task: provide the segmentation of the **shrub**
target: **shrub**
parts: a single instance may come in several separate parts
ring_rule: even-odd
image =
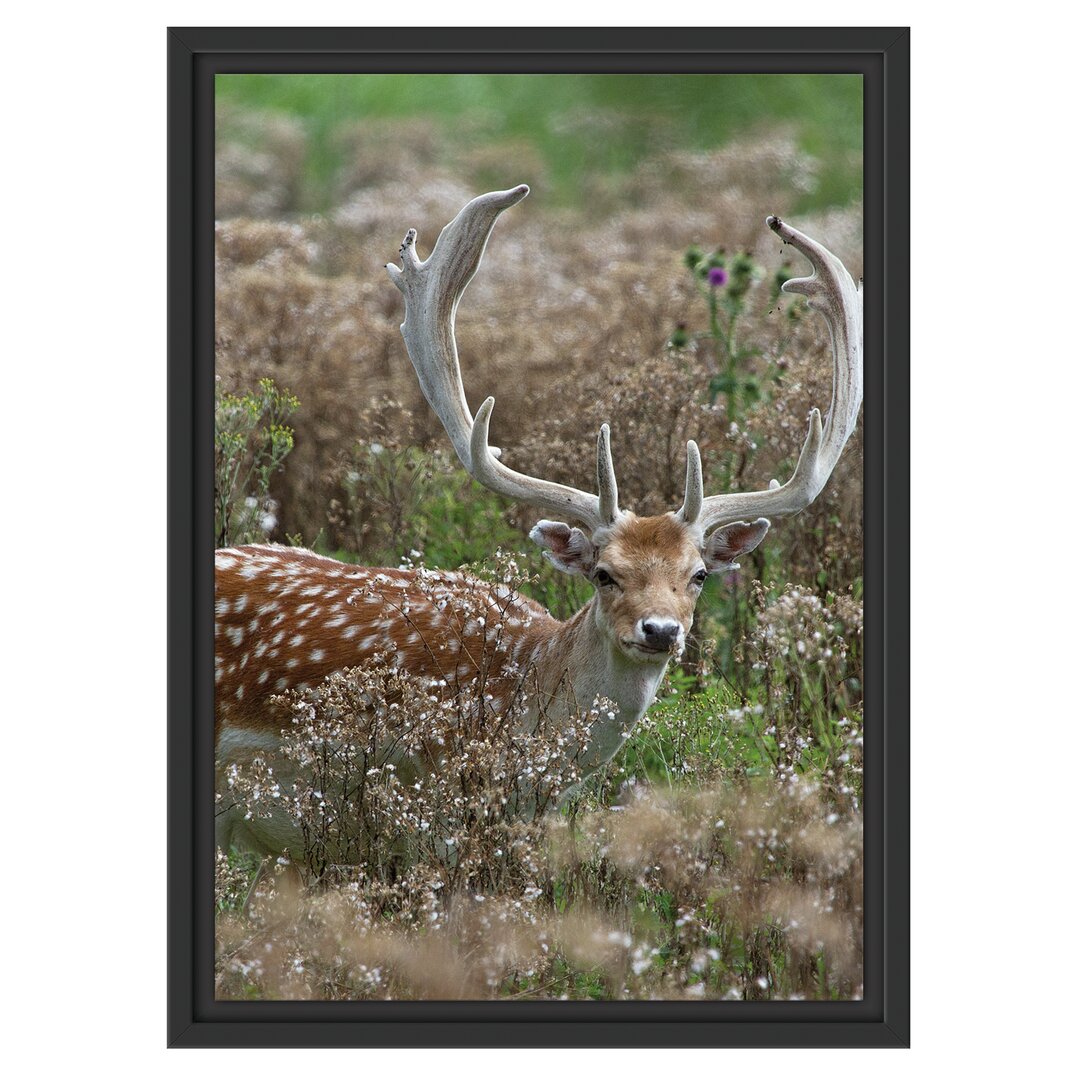
[[[766,482],[799,452],[809,405],[827,406],[830,374],[827,336],[818,318],[792,318],[775,308],[774,275],[790,258],[763,225],[766,213],[789,211],[793,177],[805,176],[810,164],[783,135],[736,144],[709,155],[671,155],[645,162],[605,197],[603,212],[575,212],[545,203],[541,189],[500,226],[457,315],[457,331],[466,390],[472,402],[496,395],[491,436],[513,468],[546,475],[550,465],[578,487],[592,483],[592,450],[599,421],[610,420],[625,503],[646,512],[679,504],[684,437],[700,437],[715,482]],[[341,205],[322,217],[273,223],[229,218],[218,225],[218,372],[231,390],[264,376],[294,389],[304,402],[290,468],[274,485],[283,531],[312,538],[324,531],[327,548],[357,552],[348,521],[327,519],[332,500],[345,506],[343,455],[357,443],[448,451],[448,444],[417,383],[398,330],[403,307],[383,268],[409,225],[418,228],[424,255],[445,223],[477,190],[462,179],[469,171],[432,168],[407,185],[378,156],[394,138],[393,125],[361,125],[352,137]],[[698,329],[701,297],[679,254],[694,244],[714,252],[720,247],[765,269],[749,275],[739,317],[738,348],[754,351],[740,362],[741,386],[754,379],[769,403],[743,401],[732,416],[722,387],[711,412],[709,383],[723,374],[708,341],[695,341],[675,357],[665,348],[678,321]],[[857,207],[799,220],[800,228],[823,237],[858,277],[861,215]],[[839,473],[832,501],[810,512],[827,533],[813,554],[818,560],[841,543],[843,565],[824,588],[838,588],[862,537],[828,529],[830,516],[856,529],[859,506],[838,505]],[[441,134],[422,124],[400,135],[421,161],[453,160],[438,143]],[[669,426],[673,385],[687,396],[674,428]],[[857,442],[847,451],[851,479],[858,475]],[[630,433],[619,426],[637,412],[641,420]],[[632,389],[639,380],[651,384],[649,393]]]
[[[584,703],[566,728],[543,715],[535,730],[523,728],[520,699],[496,709],[481,686],[428,686],[382,664],[340,673],[291,699],[285,758],[236,771],[225,797],[244,801],[250,814],[288,813],[302,840],[261,882],[244,910],[255,864],[235,851],[218,856],[218,996],[233,998],[851,998],[862,994],[861,431],[856,432],[824,492],[793,524],[778,522],[739,574],[709,582],[686,657],[611,766],[579,789],[571,736],[602,703]],[[671,510],[682,501],[687,438],[701,444],[709,490],[762,489],[794,468],[810,406],[828,407],[832,358],[823,321],[777,293],[784,274],[802,272],[764,227],[766,213],[790,216],[792,197],[817,183],[817,165],[781,132],[704,153],[658,153],[625,174],[589,183],[586,214],[535,197],[498,231],[456,320],[468,399],[497,396],[491,434],[511,468],[591,489],[597,428],[609,421],[622,503],[644,514]],[[288,471],[261,470],[230,505],[230,543],[249,509],[279,503],[280,530],[318,539],[324,549],[371,564],[476,565],[497,548],[516,551],[536,515],[477,486],[460,468],[418,386],[398,331],[403,308],[382,267],[412,225],[426,254],[445,222],[480,188],[519,181],[496,176],[505,148],[461,155],[433,125],[362,122],[341,137],[340,168],[325,187],[335,204],[323,217],[250,221],[300,204],[286,138],[279,150],[287,183],[271,185],[239,133],[219,181],[231,194],[217,232],[218,375],[239,401],[255,377],[290,385],[303,396]],[[496,578],[565,618],[589,596],[589,588],[529,556],[529,575],[496,565]],[[797,218],[860,276],[861,207]],[[248,462],[265,442],[262,421],[249,430]],[[410,185],[399,181],[401,161],[422,164]],[[620,119],[604,113],[578,119],[599,129]]]
[[[762,604],[757,632],[747,643],[753,684],[742,698],[717,680],[704,693],[671,692],[642,722],[613,766],[582,787],[581,743],[606,702],[594,702],[562,721],[541,709],[534,728],[522,724],[529,672],[521,672],[520,693],[503,705],[482,672],[469,685],[424,680],[382,664],[336,673],[315,689],[285,696],[291,715],[281,763],[260,760],[232,775],[230,792],[253,816],[286,812],[302,837],[291,857],[303,873],[303,888],[282,867],[263,884],[250,919],[240,910],[237,859],[218,858],[218,995],[341,999],[443,997],[725,998],[854,997],[861,995],[861,726],[850,680],[860,625],[859,605],[841,598],[826,607],[811,593],[789,591]],[[511,560],[491,571],[512,594],[522,582]],[[487,643],[497,650],[501,623],[490,623]]]
[[[269,495],[272,476],[281,469],[293,446],[293,431],[284,423],[299,406],[298,400],[286,391],[279,391],[270,379],[262,379],[257,392],[237,396],[222,391],[219,383],[215,388],[215,533],[217,547],[267,540],[277,527],[277,504]]]

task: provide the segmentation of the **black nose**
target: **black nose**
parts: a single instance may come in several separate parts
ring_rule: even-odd
[[[668,649],[678,638],[681,626],[676,622],[669,620],[646,620],[642,625],[642,632],[645,639],[645,643],[649,648],[660,649]]]

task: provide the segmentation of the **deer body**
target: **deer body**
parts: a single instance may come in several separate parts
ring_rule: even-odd
[[[599,593],[568,621],[560,622],[529,598],[458,572],[373,569],[342,563],[302,549],[265,545],[249,545],[216,552],[215,633],[215,738],[219,763],[244,765],[257,756],[274,760],[278,781],[291,782],[290,764],[277,754],[281,731],[289,726],[289,711],[273,698],[288,691],[311,689],[332,672],[378,662],[427,678],[445,694],[474,690],[481,680],[492,711],[500,714],[523,689],[527,695],[521,722],[527,728],[536,722],[540,708],[555,721],[599,701],[606,703],[590,730],[591,741],[578,758],[587,774],[610,760],[654,699],[672,652],[668,650],[632,657],[609,631]],[[270,853],[299,848],[302,837],[283,810],[249,821],[236,809],[218,817],[218,846],[239,846]],[[647,529],[663,519],[638,519]]]
[[[262,745],[288,724],[288,713],[272,699],[290,690],[308,690],[332,672],[379,661],[431,680],[450,694],[482,679],[493,710],[505,709],[525,682],[531,698],[523,721],[535,721],[539,707],[556,716],[600,699],[612,701],[618,708],[595,725],[596,747],[584,756],[597,767],[608,760],[651,703],[673,652],[678,655],[690,627],[698,586],[664,548],[657,551],[652,564],[642,564],[633,594],[655,620],[659,610],[679,625],[675,639],[660,649],[628,644],[642,616],[635,606],[613,618],[610,611],[627,594],[605,597],[603,588],[567,622],[556,621],[543,607],[521,594],[458,572],[375,569],[342,563],[305,550],[271,545],[249,545],[216,552],[215,635],[216,737],[238,742],[246,731],[253,745]],[[679,527],[670,517],[640,519],[628,514],[617,534],[623,543],[648,543],[658,532],[677,535]],[[681,554],[690,562],[701,561],[690,547]]]
[[[520,723],[534,725],[540,713],[558,719],[605,701],[578,759],[587,774],[609,761],[653,700],[668,663],[682,651],[705,577],[738,568],[737,558],[762,542],[772,517],[798,513],[821,491],[854,427],[861,401],[861,296],[843,266],[821,246],[772,217],[768,226],[810,258],[815,276],[786,281],[785,290],[804,293],[830,324],[834,356],[833,401],[825,424],[815,408],[795,473],[787,484],[752,493],[704,496],[699,449],[688,443],[686,493],[680,510],[648,518],[620,509],[607,424],[597,439],[597,495],[512,471],[487,444],[493,397],[473,417],[465,400],[453,331],[457,302],[475,272],[497,216],[529,193],[523,186],[474,198],[444,230],[429,260],[419,261],[412,229],[401,246],[402,265],[387,268],[407,301],[402,333],[425,395],[440,418],[462,463],[477,480],[501,494],[578,522],[542,519],[529,534],[556,569],[590,580],[596,593],[572,619],[560,623],[538,604],[504,587],[451,571],[373,569],[346,564],[303,550],[263,544],[224,549],[216,554],[216,743],[219,768],[274,752],[289,717],[273,696],[314,687],[332,672],[378,662],[428,680],[439,694],[477,687],[496,712],[524,700]],[[241,842],[272,853],[296,841],[284,818],[249,823],[228,812],[218,818],[218,844]]]

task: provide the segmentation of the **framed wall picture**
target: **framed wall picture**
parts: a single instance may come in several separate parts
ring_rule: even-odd
[[[177,29],[169,30],[170,1036],[171,1045],[904,1045],[908,1043],[908,433],[908,39],[906,29],[411,29]]]

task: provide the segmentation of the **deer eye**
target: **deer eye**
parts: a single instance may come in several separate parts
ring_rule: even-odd
[[[708,572],[706,569],[702,568],[691,578],[691,585],[700,588],[703,586],[708,576]]]
[[[617,584],[614,578],[604,569],[597,569],[594,574],[593,579],[595,584],[601,588],[612,586]]]

